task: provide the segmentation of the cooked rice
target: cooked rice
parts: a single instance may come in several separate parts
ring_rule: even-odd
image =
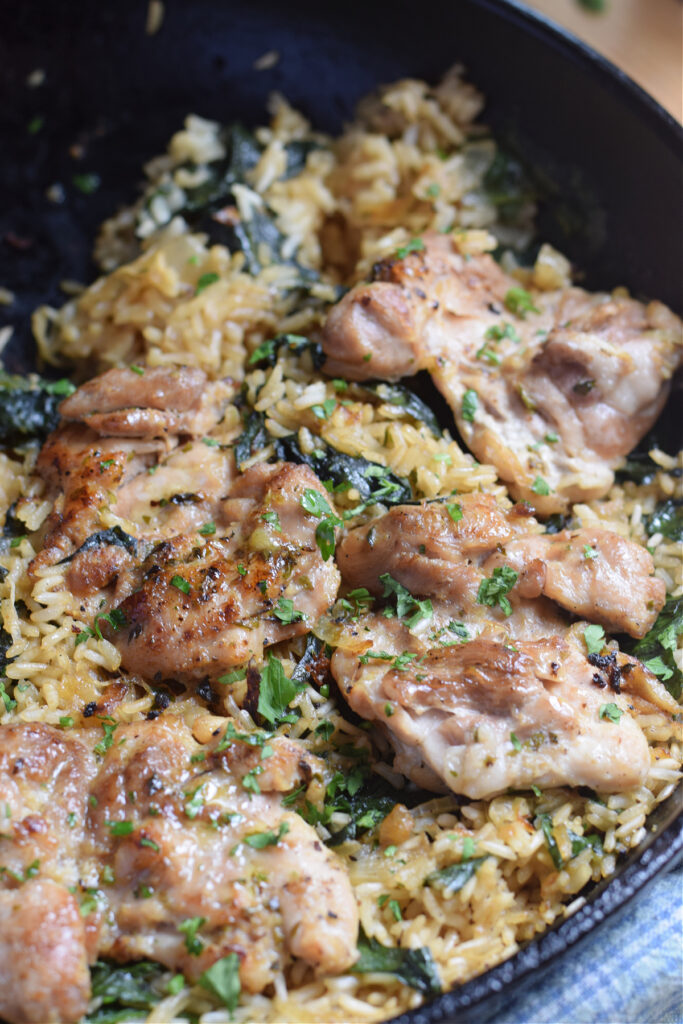
[[[147,165],[149,183],[141,200],[103,225],[95,251],[105,275],[59,310],[42,308],[33,321],[42,356],[50,363],[75,362],[80,376],[144,359],[149,365],[190,365],[243,382],[249,403],[266,414],[268,431],[277,438],[296,430],[302,449],[311,451],[318,435],[343,452],[368,458],[411,480],[417,498],[482,489],[506,497],[493,467],[479,464],[446,434],[438,439],[393,404],[371,400],[352,385],[329,418],[321,420],[312,407],[338,395],[334,385],[285,351],[270,369],[251,369],[246,358],[262,341],[282,333],[307,334],[319,326],[338,285],[363,277],[374,263],[428,228],[462,230],[462,246],[475,253],[501,245],[521,249],[531,240],[534,208],[525,200],[513,226],[502,223],[483,182],[497,149],[477,119],[482,97],[456,69],[434,90],[413,79],[400,82],[361,104],[358,118],[337,141],[313,133],[306,120],[279,96],[271,101],[271,123],[256,132],[265,152],[236,194],[239,207],[267,205],[286,239],[284,256],[318,272],[321,278],[302,302],[293,266],[269,264],[253,277],[245,269],[243,257],[190,232],[180,214],[188,189],[207,179],[207,162],[226,156],[218,125],[191,115],[171,141],[168,153]],[[446,988],[463,982],[515,953],[521,944],[579,906],[582,887],[614,872],[618,856],[643,840],[652,808],[671,794],[681,775],[683,748],[667,715],[651,710],[639,720],[651,744],[652,768],[645,784],[630,793],[593,798],[568,788],[468,802],[442,796],[412,810],[414,832],[404,843],[374,842],[376,831],[337,848],[350,873],[365,933],[383,944],[430,948]],[[41,721],[53,724],[99,698],[121,661],[115,646],[94,636],[76,647],[75,634],[86,627],[61,567],[53,565],[32,582],[25,571],[35,552],[27,538],[0,554],[7,575],[0,585],[0,616],[12,640],[7,671],[18,707],[1,715],[0,722]],[[388,974],[317,978],[299,961],[279,976],[268,995],[244,996],[234,1016],[237,1021],[374,1021],[393,1016],[420,1003],[423,997]],[[650,483],[615,485],[606,499],[574,507],[574,518],[584,526],[599,523],[651,548],[658,573],[671,593],[682,594],[681,545],[645,532],[644,519],[662,498],[681,495],[683,460],[654,451],[660,469]],[[35,451],[0,455],[0,511],[24,496],[18,513],[31,533],[50,512],[41,481],[32,471]],[[327,718],[355,744],[368,746],[367,733],[346,721],[332,702],[310,685],[296,700],[303,714],[287,732],[320,753],[314,727]],[[451,896],[423,884],[427,874],[461,859],[465,836],[490,856],[462,889]],[[163,999],[148,1020],[229,1020],[198,986]],[[570,266],[561,255],[544,245],[532,274],[537,288],[566,285]],[[135,720],[151,709],[154,694],[144,680],[130,677],[128,697],[115,709],[118,720]],[[299,174],[282,181],[286,143],[302,139],[316,142]],[[530,824],[538,813],[549,813],[565,867],[555,869],[541,831]],[[604,836],[602,854],[589,847],[572,858],[568,829],[579,835],[597,830]],[[201,732],[205,709],[189,694],[173,706]],[[230,694],[224,706],[247,729],[257,727]],[[349,762],[327,743],[330,768],[348,770]],[[293,643],[275,652],[292,667],[301,645]],[[374,770],[401,786],[404,780],[378,758]],[[239,432],[238,417],[223,424],[227,440]],[[218,278],[198,293],[198,284],[206,273]],[[386,894],[401,908],[400,921],[392,912]],[[339,503],[358,500],[351,491]],[[253,459],[269,458],[268,448]]]

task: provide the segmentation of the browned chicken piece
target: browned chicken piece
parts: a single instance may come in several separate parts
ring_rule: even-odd
[[[380,576],[387,572],[415,596],[435,598],[435,615],[439,604],[445,603],[447,613],[503,622],[514,637],[530,639],[563,630],[563,620],[552,613],[546,604],[535,601],[543,596],[578,616],[601,623],[610,629],[641,638],[651,628],[666,599],[665,584],[653,575],[655,564],[645,548],[608,530],[581,529],[550,535],[529,532],[536,524],[524,506],[503,510],[489,494],[460,495],[451,502],[409,506],[395,506],[377,520],[349,531],[338,546],[337,561],[345,583],[351,588],[363,586],[378,596],[384,591]],[[506,595],[512,610],[482,603],[481,584],[507,567],[517,575]]]
[[[242,514],[226,537],[203,541],[196,534],[178,537],[155,548],[140,568],[140,585],[118,608],[126,623],[111,637],[121,651],[123,667],[148,678],[159,673],[164,677],[196,682],[254,658],[261,659],[264,647],[307,632],[316,620],[334,602],[339,584],[339,573],[332,561],[323,561],[314,532],[319,521],[302,510],[301,501],[307,488],[327,497],[324,488],[307,466],[282,465],[257,467],[245,474],[232,497],[226,501],[224,515]]]
[[[542,640],[507,643],[495,636],[481,636],[467,643],[433,651],[400,667],[394,661],[369,659],[364,665],[357,652],[339,648],[332,657],[332,672],[351,708],[367,720],[381,724],[396,750],[395,767],[419,784],[431,788],[446,788],[474,799],[483,799],[512,788],[586,785],[605,792],[625,791],[643,783],[651,763],[646,738],[630,713],[628,698],[595,680],[596,670],[574,642],[557,637]],[[605,715],[604,706],[609,703],[618,707],[618,724]],[[383,635],[379,643],[374,629],[373,645],[386,649]]]
[[[15,1024],[22,1022],[76,1021],[85,1013],[90,991],[86,934],[76,898],[66,888],[77,885],[80,877],[79,848],[84,832],[88,790],[96,769],[94,759],[86,747],[76,739],[49,726],[37,723],[0,726],[0,792],[3,804],[3,823],[0,838],[0,1018]]]
[[[109,865],[114,881],[106,886],[107,906],[100,915],[100,953],[121,960],[150,957],[194,980],[216,960],[234,951],[240,959],[240,980],[245,991],[260,992],[293,955],[324,971],[335,974],[348,968],[356,958],[357,908],[346,870],[298,815],[282,809],[279,794],[284,786],[306,784],[323,765],[292,742],[252,734],[249,746],[231,724],[221,730],[213,743],[202,748],[179,719],[118,726],[116,743],[107,754],[93,793],[97,802],[90,810],[91,855],[101,867]],[[195,932],[187,932],[187,922],[194,918],[202,920]],[[279,762],[272,773],[267,765],[271,757]]]
[[[220,422],[233,387],[225,382],[209,382],[201,370],[154,368],[138,374],[130,370],[110,370],[82,386],[59,406],[65,420],[81,420],[81,425],[69,421],[48,437],[39,455],[36,467],[54,494],[55,506],[43,529],[43,547],[29,567],[32,574],[72,554],[103,525],[101,519],[106,512],[130,520],[130,533],[157,539],[192,529],[211,519],[215,502],[226,494],[235,468],[231,454],[197,441],[178,449],[180,437],[204,435]],[[74,588],[80,597],[92,593],[106,576],[105,565],[112,564],[110,578],[127,563],[121,554],[104,556],[93,548],[73,569]]]
[[[462,608],[474,603],[482,575],[480,565],[483,559],[504,546],[515,534],[524,533],[536,522],[524,506],[516,506],[509,510],[503,509],[491,495],[475,493],[460,495],[447,502],[394,506],[383,515],[367,524],[350,530],[338,544],[336,559],[344,581],[351,588],[364,586],[377,596],[384,590],[379,576],[388,572],[413,594],[453,600]]]
[[[373,283],[355,285],[329,313],[322,342],[327,355],[326,372],[356,380],[378,377],[396,379],[426,368],[450,404],[463,438],[480,461],[492,463],[515,497],[529,501],[543,514],[565,509],[569,502],[593,499],[606,493],[613,480],[613,470],[651,426],[665,403],[672,375],[683,359],[680,320],[664,306],[572,288],[554,292],[522,292],[517,280],[505,274],[489,255],[461,256],[449,237],[425,234],[423,250],[377,264]]]
[[[483,570],[488,576],[496,566],[506,564],[519,572],[518,590],[522,597],[533,598],[543,594],[577,616],[597,622],[614,632],[624,632],[640,639],[651,629],[666,599],[665,583],[654,575],[654,560],[645,548],[608,530],[583,528],[575,530],[566,530],[553,535],[534,535],[514,538],[505,545],[504,552],[495,554],[484,563]]]
[[[0,891],[0,1018],[11,1024],[47,1024],[51,1022],[78,1022],[86,1013],[90,995],[90,977],[85,937],[85,925],[75,897],[64,887],[48,879],[33,878],[14,889]]]
[[[128,437],[164,437],[168,435],[184,435],[199,436],[210,431],[221,418],[226,405],[235,388],[225,381],[209,382],[204,371],[192,367],[169,368],[162,367],[140,368],[138,372],[128,369],[112,369],[94,378],[78,388],[76,392],[61,403],[60,414],[64,419],[81,421],[100,435]]]
[[[68,885],[75,885],[79,878],[77,862],[78,847],[83,835],[88,788],[95,773],[95,761],[85,746],[71,735],[41,723],[22,723],[0,726],[0,791],[6,816],[0,835],[0,885],[32,874],[32,865],[39,864],[40,873]]]
[[[49,436],[38,457],[36,469],[46,480],[55,500],[54,508],[42,529],[44,537],[41,549],[29,566],[29,573],[35,575],[41,570],[74,553],[92,533],[101,528],[100,513],[108,510],[114,493],[127,480],[148,468],[163,449],[163,442],[151,441],[141,443],[100,438],[91,431],[74,426],[60,428]]]

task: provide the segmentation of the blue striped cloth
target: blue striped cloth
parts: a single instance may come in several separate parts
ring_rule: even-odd
[[[655,880],[644,892],[632,900],[614,923],[607,922],[575,951],[564,957],[534,986],[512,1001],[506,1010],[492,1018],[489,1024],[683,1024],[683,868],[677,868]]]

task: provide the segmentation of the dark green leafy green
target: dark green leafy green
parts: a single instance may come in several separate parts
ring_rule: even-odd
[[[537,821],[543,832],[550,856],[555,867],[558,871],[562,869],[564,864],[554,833],[552,818],[549,814],[545,813],[538,816]]]
[[[683,500],[670,498],[658,503],[654,512],[645,517],[644,524],[648,537],[660,533],[673,541],[683,541]]]
[[[521,163],[510,155],[498,150],[484,177],[483,182],[489,201],[497,207],[499,218],[505,224],[513,224],[517,222],[525,204],[535,196]]]
[[[392,473],[384,467],[358,456],[353,456],[340,452],[317,437],[316,446],[312,453],[303,453],[295,434],[274,440],[275,455],[277,459],[307,465],[315,472],[319,479],[331,482],[332,488],[352,487],[358,491],[361,501],[368,504],[380,502],[390,505],[403,503],[412,499],[412,490],[408,481]]]
[[[365,764],[359,764],[345,776],[338,772],[328,786],[325,807],[325,812],[328,818],[335,810],[350,815],[351,819],[347,825],[330,836],[326,843],[330,846],[337,846],[377,826],[389,813],[397,802],[397,793],[376,775],[370,775]]]
[[[567,828],[567,835],[571,842],[571,856],[575,857],[585,849],[590,848],[597,854],[602,854],[602,842],[600,838],[597,834],[588,834],[580,835]]]
[[[309,353],[314,369],[319,370],[323,365],[326,358],[324,351],[319,343],[312,342],[305,337],[293,334],[284,334],[265,341],[256,348],[249,358],[248,365],[274,366],[281,351],[285,349],[298,356]]]
[[[631,453],[624,461],[623,465],[615,472],[615,478],[617,483],[621,483],[630,480],[640,484],[650,482],[660,468],[651,458],[648,453],[643,451],[639,452],[636,451]]]
[[[75,389],[67,380],[54,382],[8,374],[0,371],[0,443],[14,445],[34,440],[43,440],[59,423],[58,407],[63,398],[72,393]]]
[[[376,940],[368,937],[361,931],[358,944],[359,958],[351,970],[355,973],[379,973],[392,974],[405,984],[428,996],[433,996],[441,993],[441,983],[436,965],[428,948],[408,949],[385,947]]]
[[[433,607],[430,599],[421,600],[416,598],[399,582],[387,572],[378,576],[383,585],[383,597],[395,598],[395,609],[397,617],[403,620],[410,629],[423,620],[430,620],[433,614]]]
[[[446,895],[450,895],[460,890],[478,870],[482,863],[486,860],[488,856],[481,856],[458,862],[431,873],[425,878],[425,885],[441,887]]]
[[[680,699],[683,689],[683,674],[678,667],[673,657],[679,638],[683,636],[683,597],[669,596],[654,625],[646,635],[635,643],[627,637],[622,640],[621,645],[642,662],[661,679],[664,685],[676,700]]]
[[[307,683],[310,677],[312,667],[317,663],[324,647],[324,642],[311,633],[307,635],[304,652],[301,658],[292,672],[290,679],[295,682],[300,683]]]
[[[104,530],[91,534],[77,550],[71,555],[62,560],[58,564],[65,564],[70,562],[79,554],[106,546],[121,546],[133,556],[138,555],[138,541],[134,538],[117,525],[112,528]]]
[[[356,385],[358,389],[380,399],[384,403],[392,405],[402,409],[405,414],[420,424],[424,424],[435,437],[441,437],[442,432],[435,414],[426,403],[407,387],[397,384],[390,384],[379,381]]]
[[[265,418],[262,412],[254,411],[249,411],[244,420],[244,429],[234,443],[234,451],[235,461],[238,468],[262,447],[269,443],[270,437],[265,427]]]
[[[131,1014],[130,1010],[149,1010],[156,1006],[164,994],[160,979],[166,973],[164,968],[159,964],[146,961],[123,965],[98,960],[91,968],[92,997],[102,1000],[101,1007],[85,1019],[92,1024],[113,1024],[117,1021],[126,1020],[145,1019],[146,1014],[140,1018]]]

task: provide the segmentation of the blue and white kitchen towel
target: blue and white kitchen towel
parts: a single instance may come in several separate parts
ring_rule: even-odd
[[[488,1024],[683,1024],[683,866],[658,878],[642,893],[633,899],[615,923],[607,922],[574,952],[569,952],[532,987],[513,1000],[505,1011],[494,1016]]]

